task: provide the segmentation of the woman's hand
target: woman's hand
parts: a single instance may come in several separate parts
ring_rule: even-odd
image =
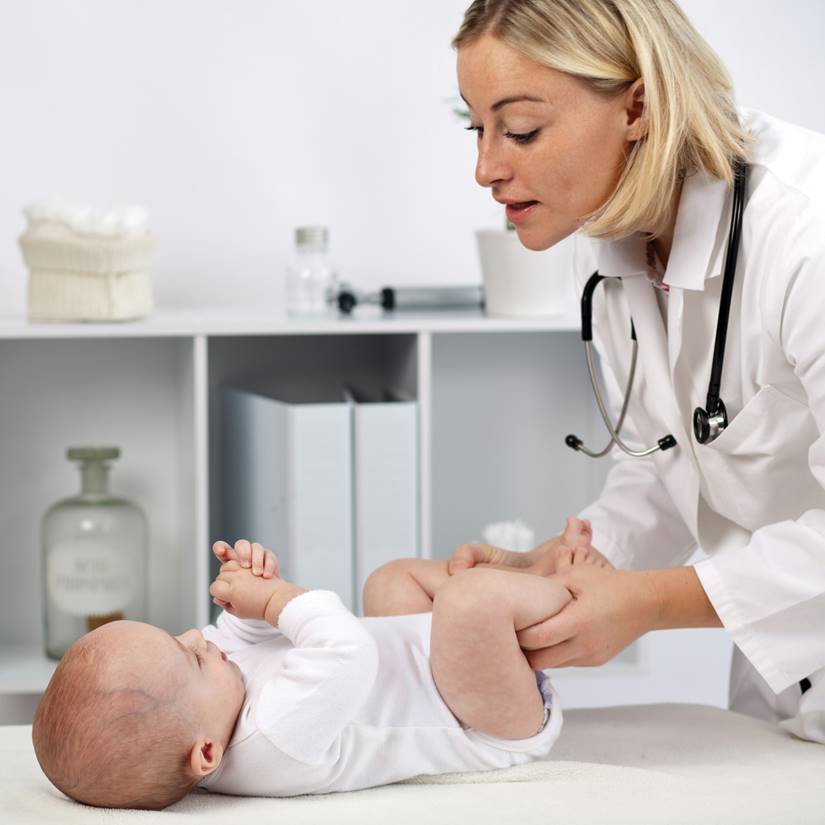
[[[249,568],[254,575],[266,578],[278,577],[280,574],[278,557],[272,551],[265,548],[259,543],[241,539],[236,541],[234,547],[223,541],[214,542],[212,549],[214,554],[222,564],[228,561],[237,561],[241,568]]]
[[[655,628],[658,620],[659,601],[649,572],[626,572],[591,564],[574,564],[568,550],[560,556],[555,580],[566,586],[574,598],[561,612],[542,622],[521,631],[516,635],[531,667],[536,670],[568,666],[597,666],[605,663],[646,632]]]
[[[572,564],[588,564],[604,568],[612,568],[610,562],[597,550],[591,546],[592,530],[589,521],[572,517],[568,517],[564,532],[557,536],[539,545],[529,552],[515,552],[484,544],[467,544],[457,547],[448,565],[448,571],[451,575],[459,571],[476,566],[506,567],[522,572],[545,576],[555,574],[559,558],[565,558],[572,553],[570,560]]]

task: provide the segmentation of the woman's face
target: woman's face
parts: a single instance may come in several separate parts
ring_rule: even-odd
[[[478,158],[475,177],[480,186],[491,187],[495,200],[520,203],[537,200],[537,204],[512,218],[523,246],[535,250],[546,249],[577,230],[583,223],[583,217],[600,207],[614,190],[633,141],[638,139],[642,130],[639,82],[622,94],[609,97],[592,91],[585,83],[568,74],[539,65],[488,34],[459,48],[457,70],[460,93],[470,109],[471,127],[477,129]]]

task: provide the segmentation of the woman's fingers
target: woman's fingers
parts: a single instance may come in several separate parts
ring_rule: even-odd
[[[532,669],[539,670],[568,666],[574,664],[578,658],[577,640],[574,638],[550,647],[531,651],[525,651],[525,656]]]
[[[582,564],[586,562],[590,556],[588,548],[584,547],[577,547],[573,552],[572,559],[572,563],[574,566],[578,564]]]
[[[527,565],[527,560],[523,558],[524,554],[515,553],[495,546],[480,544],[464,544],[456,548],[448,564],[448,573],[452,575],[459,571],[472,568],[477,564],[488,564],[505,566],[522,567]]]
[[[557,551],[555,563],[555,573],[558,574],[569,570],[573,564],[573,550],[565,546],[560,546]]]
[[[524,650],[532,650],[544,648],[559,644],[575,637],[577,633],[577,614],[575,602],[571,602],[557,614],[541,622],[518,631],[516,635],[520,646]]]

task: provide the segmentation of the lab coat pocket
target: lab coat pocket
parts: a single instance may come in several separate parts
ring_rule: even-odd
[[[707,502],[712,509],[750,531],[778,521],[797,518],[808,509],[825,506],[825,493],[810,472],[808,461],[809,450],[819,434],[807,405],[794,399],[770,385],[766,385],[750,400],[715,441],[707,445],[697,445],[696,450],[702,468],[703,490]]]

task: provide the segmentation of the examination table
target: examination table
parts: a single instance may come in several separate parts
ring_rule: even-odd
[[[825,745],[801,741],[772,725],[721,709],[695,705],[649,705],[643,706],[567,711],[561,737],[548,760],[494,772],[416,778],[408,782],[355,792],[283,799],[242,798],[196,793],[162,812],[111,811],[91,808],[71,802],[50,785],[39,769],[31,746],[29,725],[0,727],[0,824],[47,823],[94,825],[98,823],[172,823],[180,821],[240,825],[441,825],[493,825],[653,823],[664,825],[730,823],[753,825],[815,825],[825,822]]]

